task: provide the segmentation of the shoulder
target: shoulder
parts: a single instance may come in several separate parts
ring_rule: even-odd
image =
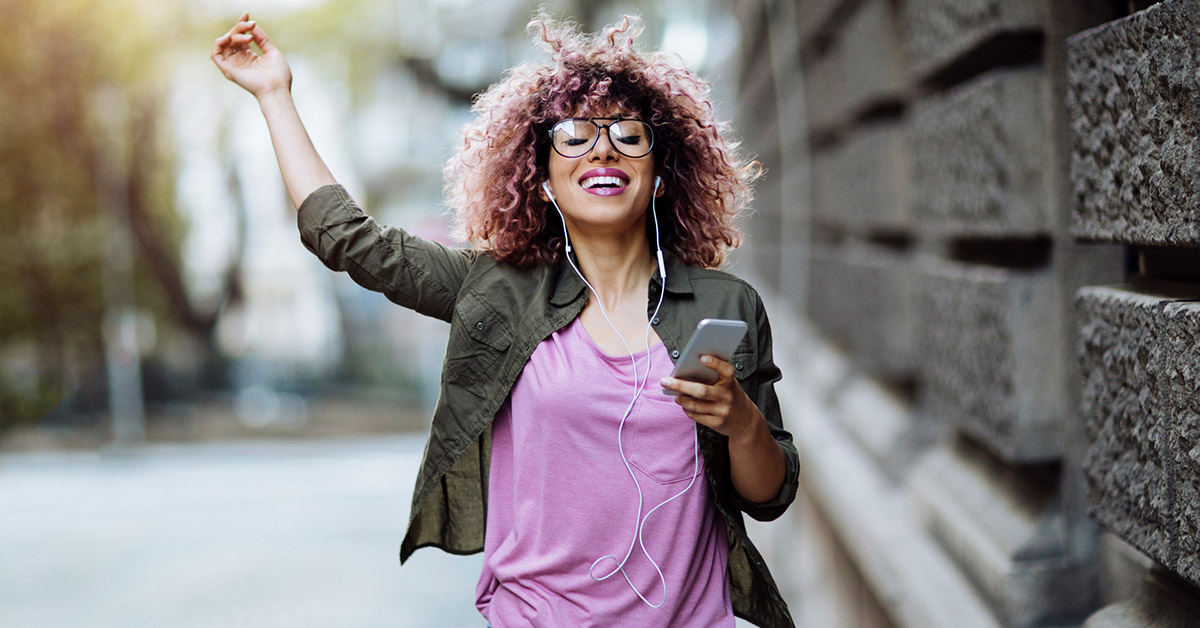
[[[685,336],[702,318],[718,318],[742,320],[750,324],[751,332],[746,339],[749,344],[754,345],[769,337],[769,324],[764,304],[759,292],[746,280],[724,270],[709,269],[687,266],[686,271],[688,294],[676,294],[681,298],[677,303],[689,314],[682,319],[682,324],[686,327]]]
[[[493,309],[518,315],[535,302],[548,300],[553,290],[555,268],[549,265],[537,265],[522,267],[498,260],[489,251],[481,251],[472,265],[462,286],[459,297],[473,295],[489,303]]]
[[[694,291],[698,298],[715,297],[728,299],[732,298],[755,307],[761,307],[761,298],[758,292],[748,281],[729,272],[723,270],[692,267],[688,266],[687,270]]]
[[[490,251],[482,250],[477,254],[471,267],[467,283],[470,287],[479,288],[505,285],[520,286],[541,281],[553,268],[546,265],[535,265],[528,267],[517,266],[497,259]]]

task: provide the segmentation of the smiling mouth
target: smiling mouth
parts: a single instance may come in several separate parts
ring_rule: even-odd
[[[623,188],[627,186],[628,182],[619,177],[613,176],[594,176],[585,178],[581,181],[581,185],[585,190],[598,189],[612,189]]]
[[[616,168],[604,167],[600,168],[593,168],[583,173],[578,182],[581,188],[588,194],[606,197],[621,195],[629,188],[630,178],[623,170]]]

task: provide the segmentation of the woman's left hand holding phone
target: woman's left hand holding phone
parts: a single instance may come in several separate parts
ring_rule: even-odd
[[[701,358],[703,364],[717,372],[719,381],[711,385],[674,378],[663,378],[659,383],[664,387],[681,393],[675,399],[689,418],[710,428],[728,438],[732,479],[735,489],[744,498],[753,502],[766,502],[778,494],[786,473],[786,463],[781,447],[775,440],[762,413],[737,382],[734,368],[729,362],[707,354]]]
[[[663,387],[678,392],[675,402],[681,406],[690,418],[732,439],[755,427],[757,422],[762,421],[761,413],[737,382],[734,368],[729,362],[707,354],[701,358],[703,364],[717,373],[719,379],[712,385],[670,377],[662,379],[660,383]]]

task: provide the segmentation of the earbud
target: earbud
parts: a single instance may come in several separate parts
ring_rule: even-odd
[[[565,218],[557,204],[556,200],[548,185],[548,181],[543,181],[541,184],[542,188],[547,195],[550,201],[558,212],[563,223],[565,250],[569,263],[570,261],[570,253],[572,252],[572,248],[570,244]]]
[[[665,264],[661,247],[660,238],[660,230],[657,218],[656,205],[657,191],[661,183],[661,177],[656,175],[654,191],[652,195],[652,216],[654,221],[656,242],[656,253],[660,277],[665,283],[666,275]]]

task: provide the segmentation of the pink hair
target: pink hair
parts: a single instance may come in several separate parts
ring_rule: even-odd
[[[550,149],[548,131],[553,124],[580,111],[596,111],[613,104],[651,124],[655,134],[654,159],[666,193],[657,202],[664,249],[672,250],[685,264],[702,267],[720,267],[727,249],[739,245],[742,233],[732,223],[751,198],[750,184],[759,174],[758,164],[740,161],[736,145],[720,136],[727,125],[715,121],[707,95],[711,86],[663,53],[641,54],[632,45],[641,28],[640,18],[627,16],[597,36],[580,34],[574,24],[555,24],[542,12],[527,26],[551,53],[550,63],[518,65],[478,97],[473,107],[476,117],[463,128],[464,141],[444,169],[446,202],[456,211],[455,235],[489,252],[501,261],[523,267],[557,262],[562,256],[562,230],[548,204],[537,192],[545,177]]]

